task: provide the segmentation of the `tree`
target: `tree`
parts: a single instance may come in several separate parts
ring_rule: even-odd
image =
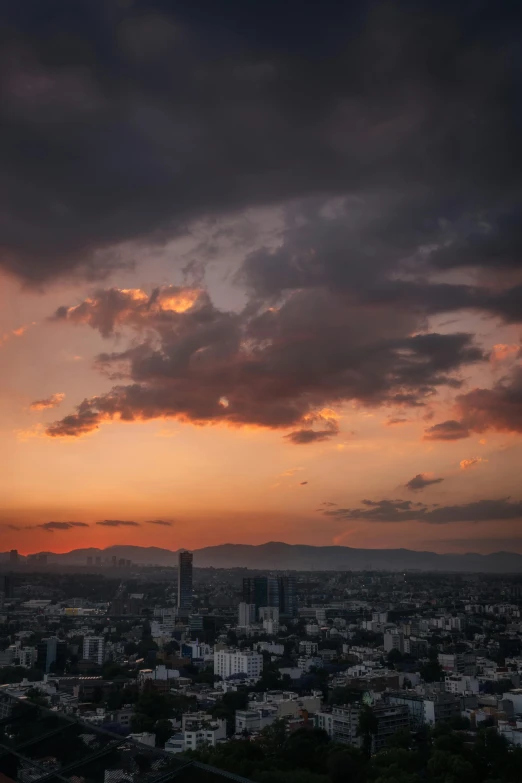
[[[329,750],[326,762],[326,768],[332,783],[366,783],[367,779],[367,761],[360,749],[341,745],[332,745]]]
[[[403,654],[397,649],[393,649],[388,652],[387,657],[387,662],[389,666],[393,667],[403,659]]]
[[[92,698],[92,702],[95,704],[100,704],[103,700],[103,691],[101,687],[96,687],[93,689]]]
[[[461,756],[450,753],[440,750],[435,750],[432,755],[428,763],[428,771],[433,780],[439,783],[472,783],[476,780],[473,765]]]
[[[363,692],[360,690],[348,687],[335,687],[328,693],[328,703],[331,705],[347,705],[359,702],[362,700]]]
[[[328,734],[322,729],[315,728],[310,730],[306,729],[299,729],[289,735],[285,741],[282,752],[285,763],[291,768],[304,767],[314,772],[320,772],[324,769],[327,747],[329,740]]]
[[[170,721],[163,719],[157,721],[154,727],[154,732],[156,735],[156,745],[163,748],[167,740],[174,734],[174,730]]]
[[[360,711],[357,730],[357,736],[362,738],[362,744],[363,750],[368,758],[371,756],[373,740],[378,731],[378,721],[374,711],[370,706],[364,705]]]
[[[432,659],[420,667],[420,673],[423,680],[427,683],[436,682],[440,682],[444,676],[444,672],[440,664],[437,659]]]
[[[39,705],[37,706],[49,707],[49,700],[42,691],[38,688],[30,688],[26,693],[27,698],[35,704]]]

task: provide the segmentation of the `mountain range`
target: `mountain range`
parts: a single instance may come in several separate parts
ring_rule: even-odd
[[[502,551],[484,555],[476,553],[454,554],[440,554],[432,552],[403,549],[361,549],[339,546],[292,545],[280,542],[271,542],[259,545],[226,544],[194,550],[194,566],[199,567],[232,568],[244,568],[260,570],[308,570],[312,571],[341,570],[398,570],[506,573],[522,572],[522,554]],[[48,564],[70,566],[85,566],[88,558],[101,557],[104,565],[114,557],[127,559],[138,565],[176,566],[179,550],[125,545],[115,545],[104,549],[92,548],[76,549],[66,553],[46,552]],[[9,560],[9,553],[0,553],[0,564]],[[20,556],[21,563],[27,559]]]

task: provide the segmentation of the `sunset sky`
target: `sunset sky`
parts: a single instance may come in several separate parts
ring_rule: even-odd
[[[444,552],[522,550],[522,55],[517,42],[520,11],[516,4],[472,1],[324,3],[145,0],[29,0],[0,8],[0,551],[16,547],[23,553],[125,543],[172,548],[271,541],[377,548],[403,547]]]

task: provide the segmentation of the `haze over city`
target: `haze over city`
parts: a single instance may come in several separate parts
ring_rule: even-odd
[[[282,10],[279,2],[254,3],[127,2],[15,3],[1,6],[0,173],[3,194],[0,221],[0,551],[39,552],[121,544],[194,549],[225,543],[261,544],[267,542],[464,553],[522,552],[522,374],[521,65],[517,3],[326,3]]]

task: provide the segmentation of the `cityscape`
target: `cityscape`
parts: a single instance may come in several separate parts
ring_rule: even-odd
[[[143,752],[149,760],[157,757],[158,771],[175,779],[217,780],[222,773],[247,781],[295,780],[316,783],[349,779],[399,781],[452,780],[456,768],[467,780],[517,780],[522,747],[522,575],[407,571],[259,571],[243,568],[196,568],[191,551],[179,550],[176,567],[113,562],[110,554],[97,563],[89,555],[84,565],[57,570],[39,558],[21,563],[15,550],[5,554],[1,580],[0,647],[0,711],[4,733],[0,742],[0,774],[21,783],[52,775],[73,775],[80,780],[141,782]],[[103,737],[103,772],[88,773],[87,747],[76,761],[48,748],[41,738],[52,715],[60,732],[81,725],[80,738]],[[21,730],[28,722],[36,721],[29,740]],[[22,710],[39,709],[39,719]]]
[[[0,13],[0,783],[522,783],[522,1],[506,0],[1,0]]]

